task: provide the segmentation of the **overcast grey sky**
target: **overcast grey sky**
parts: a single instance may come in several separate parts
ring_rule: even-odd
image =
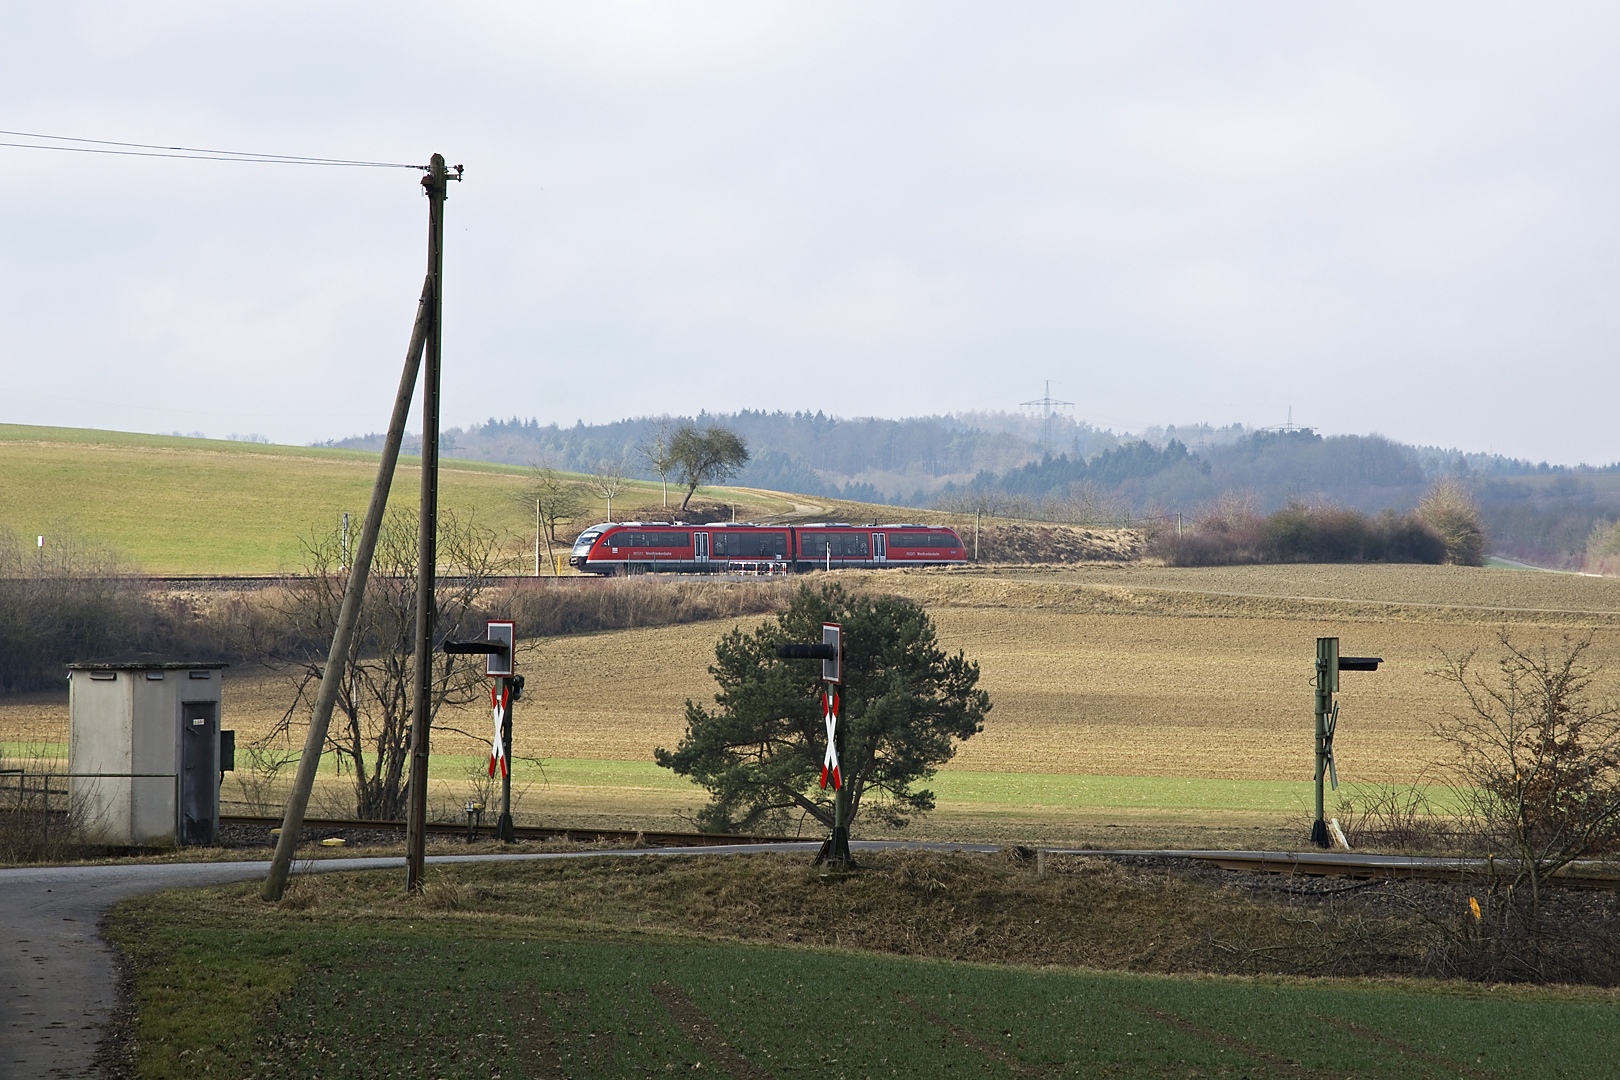
[[[1093,424],[1129,430],[1167,423],[1296,423],[1566,462],[1620,460],[1616,425],[1620,9],[1612,4],[1005,3],[300,4],[278,3],[8,3],[0,14],[0,128],[95,138],[416,163],[438,150],[468,170],[447,206],[445,423],[515,415],[569,423],[649,413],[801,408],[851,416],[1010,408],[1051,388]],[[4,328],[0,421],[314,440],[384,427],[422,275],[426,207],[414,173],[171,161],[0,149],[9,183],[0,208],[0,315]]]

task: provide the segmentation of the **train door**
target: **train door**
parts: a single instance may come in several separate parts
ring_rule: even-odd
[[[886,533],[872,533],[872,557],[875,565],[886,565]]]
[[[694,561],[701,565],[706,565],[709,560],[709,534],[705,532],[693,532]]]

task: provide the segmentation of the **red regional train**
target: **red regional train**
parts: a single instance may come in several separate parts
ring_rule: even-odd
[[[952,529],[917,524],[853,525],[846,523],[816,523],[796,526],[737,523],[686,525],[658,522],[628,522],[593,525],[578,536],[569,560],[571,566],[590,573],[666,572],[713,573],[736,571],[767,573],[840,567],[853,568],[950,565],[968,562],[963,540]]]

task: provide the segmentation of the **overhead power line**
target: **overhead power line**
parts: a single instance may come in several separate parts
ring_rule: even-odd
[[[0,136],[40,140],[45,142],[0,142],[0,147],[52,150],[56,151],[160,158],[276,164],[310,165],[332,167],[393,168],[427,170],[427,165],[343,159],[312,156],[233,151],[70,137],[29,132],[0,130]],[[51,143],[79,143],[88,145],[70,146]]]

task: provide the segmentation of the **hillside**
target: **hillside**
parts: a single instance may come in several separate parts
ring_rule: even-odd
[[[589,470],[602,460],[620,460],[646,478],[645,461],[637,451],[661,425],[719,423],[744,437],[753,456],[735,482],[758,490],[789,491],[833,501],[992,512],[1001,516],[1085,524],[1127,524],[1146,518],[1196,517],[1217,501],[1236,495],[1266,514],[1293,500],[1358,509],[1369,514],[1410,511],[1430,484],[1442,476],[1463,479],[1482,508],[1494,552],[1545,567],[1597,569],[1603,556],[1588,553],[1596,537],[1620,518],[1620,465],[1558,465],[1448,448],[1408,445],[1374,434],[1324,436],[1308,428],[1263,429],[1205,424],[1149,428],[1135,434],[1103,430],[1065,416],[994,412],[889,419],[745,410],[734,414],[633,418],[602,424],[565,426],[515,418],[448,430],[445,438],[459,457],[519,464],[547,462],[559,468]],[[332,442],[333,447],[377,449],[380,434]]]
[[[348,449],[297,447],[77,429],[0,425],[0,527],[27,537],[67,531],[114,548],[144,572],[162,575],[215,574],[270,574],[299,569],[302,559],[300,539],[321,530],[340,530],[343,512],[351,513],[356,530],[368,503],[379,455]],[[470,516],[509,538],[513,555],[533,551],[533,508],[523,495],[531,470],[520,466],[446,459],[441,464],[441,508],[464,518]],[[414,515],[420,498],[420,458],[401,458],[390,498],[390,509]],[[741,513],[765,514],[791,509],[791,503],[758,492],[737,493]],[[658,485],[640,482],[621,496],[623,506],[659,502]],[[596,502],[591,520],[602,520],[603,506]]]
[[[64,533],[111,547],[143,572],[158,575],[265,575],[301,569],[304,537],[337,532],[347,511],[358,529],[374,479],[378,454],[354,449],[289,446],[90,430],[0,425],[0,528],[22,537]],[[441,509],[462,518],[472,517],[505,538],[505,548],[521,573],[531,569],[535,534],[532,503],[525,495],[533,470],[515,465],[444,458],[441,464]],[[952,524],[971,538],[974,518],[958,514],[795,495],[746,487],[700,488],[697,498],[717,517],[790,523],[819,520]],[[1134,559],[1143,539],[1137,534],[998,521],[982,530],[981,547],[986,560],[1045,561]],[[681,494],[672,488],[668,510],[658,483],[633,481],[614,501],[614,519],[666,519]],[[419,458],[401,458],[390,500],[390,510],[415,516],[420,486]],[[585,476],[564,474],[585,495],[586,511],[563,536],[608,517],[604,502],[585,493]]]

